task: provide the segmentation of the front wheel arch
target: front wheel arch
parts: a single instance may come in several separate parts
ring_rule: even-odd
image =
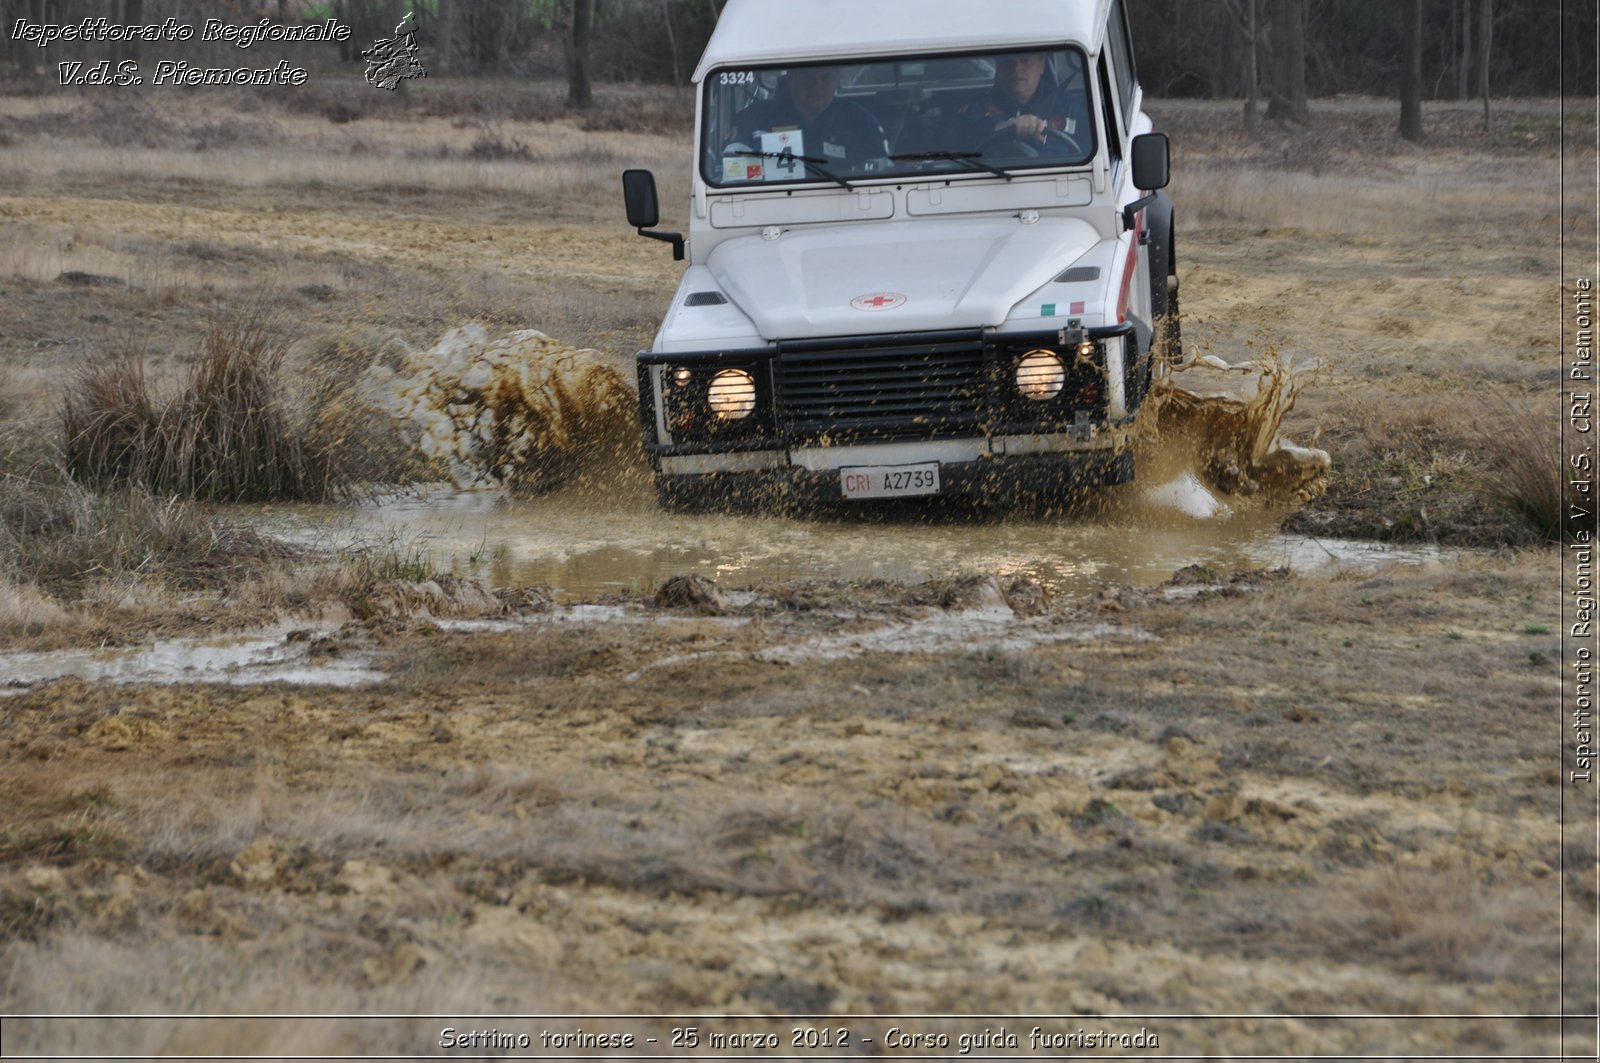
[[[1158,357],[1173,363],[1181,358],[1181,332],[1178,302],[1177,260],[1175,242],[1175,211],[1170,197],[1164,192],[1156,192],[1156,200],[1146,210],[1146,223],[1148,231],[1150,299],[1153,334],[1152,360]]]

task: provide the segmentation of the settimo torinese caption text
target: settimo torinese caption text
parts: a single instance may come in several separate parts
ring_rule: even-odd
[[[309,24],[283,25],[264,18],[254,23],[234,24],[210,18],[197,28],[170,17],[159,23],[121,24],[102,18],[86,18],[74,23],[41,23],[19,18],[11,27],[10,38],[44,49],[55,43],[109,44],[219,42],[247,50],[259,43],[302,43],[343,42],[351,39],[352,29],[335,17]],[[145,68],[135,59],[116,61],[108,59],[97,62],[65,61],[55,64],[61,85],[172,86],[207,85],[303,85],[309,77],[308,69],[282,60],[271,66],[206,67],[165,58]]]

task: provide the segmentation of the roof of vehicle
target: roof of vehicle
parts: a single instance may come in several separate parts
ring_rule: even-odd
[[[727,0],[693,78],[699,83],[710,69],[719,66],[896,54],[910,54],[1075,42],[1093,51],[1099,41],[1111,0],[1009,0],[987,5],[968,0]]]

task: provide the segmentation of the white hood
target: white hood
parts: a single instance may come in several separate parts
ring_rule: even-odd
[[[1027,225],[1014,218],[927,220],[785,231],[777,241],[754,236],[725,241],[712,251],[706,263],[722,290],[753,320],[760,335],[767,340],[993,326],[1001,324],[1016,303],[1035,291],[1100,241],[1090,224],[1071,218],[1045,218]]]

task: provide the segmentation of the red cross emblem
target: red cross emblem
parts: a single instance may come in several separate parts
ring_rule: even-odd
[[[907,301],[907,297],[903,294],[891,292],[877,292],[858,296],[851,300],[850,304],[852,308],[862,311],[880,311],[892,309],[902,305]]]

